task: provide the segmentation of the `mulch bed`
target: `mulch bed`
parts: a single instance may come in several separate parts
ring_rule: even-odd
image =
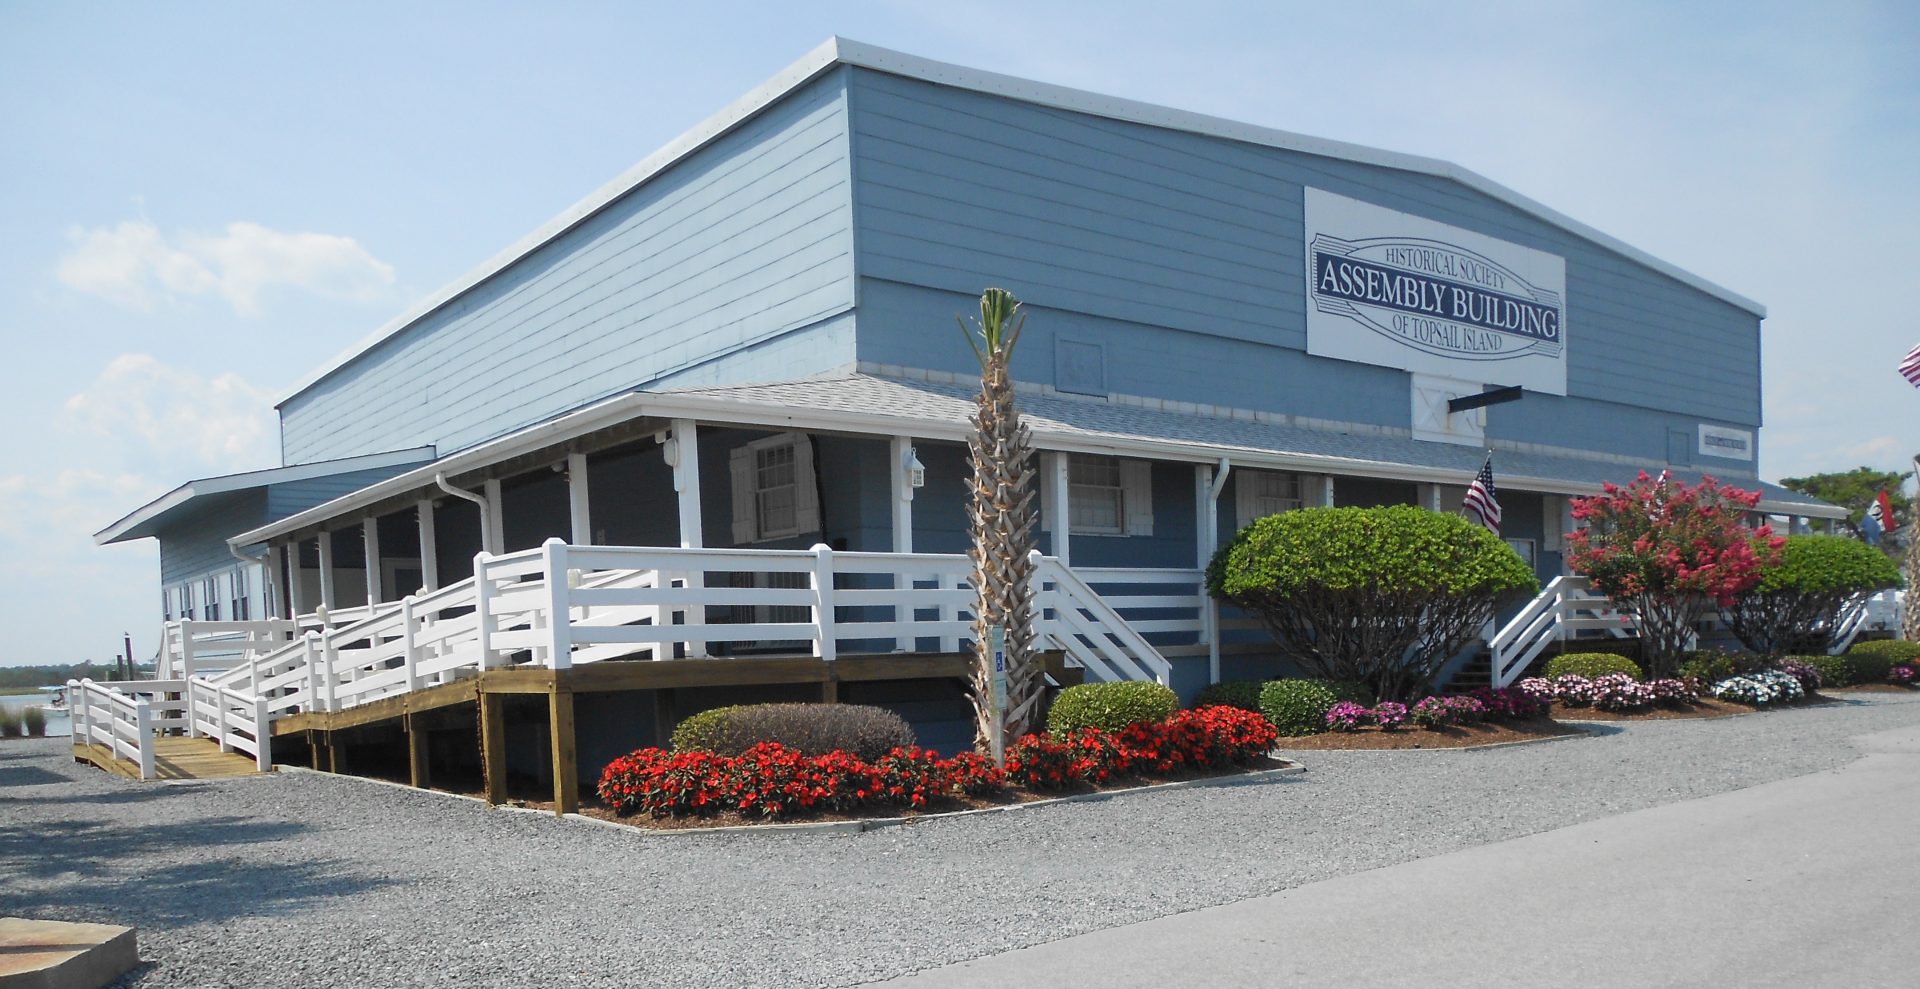
[[[1284,768],[1291,764],[1281,759],[1263,757],[1245,766],[1159,775],[1134,776],[1103,785],[1080,785],[1058,790],[1041,791],[1009,789],[988,797],[949,797],[920,808],[872,806],[853,813],[811,813],[773,821],[728,811],[700,817],[654,818],[641,814],[622,816],[586,792],[581,795],[580,815],[643,829],[667,831],[781,824],[811,824],[893,818],[914,818],[927,815],[1031,803],[1077,795],[1128,790],[1151,785],[1254,773]],[[549,801],[512,799],[507,802],[512,806],[552,811],[554,805]]]
[[[1866,684],[1841,687],[1823,687],[1822,692],[1850,692],[1887,693],[1915,693],[1915,687],[1889,683],[1881,684]]]
[[[1754,712],[1754,707],[1704,696],[1694,704],[1684,707],[1655,706],[1641,711],[1606,711],[1589,706],[1583,707],[1569,706],[1556,701],[1554,705],[1554,717],[1559,718],[1592,721],[1624,721],[1679,720],[1719,718]]]
[[[1350,732],[1329,732],[1308,736],[1281,738],[1275,748],[1284,751],[1341,750],[1391,750],[1461,748],[1582,734],[1582,729],[1545,719],[1525,721],[1456,726],[1434,729],[1415,727],[1403,727],[1389,731],[1373,727]]]

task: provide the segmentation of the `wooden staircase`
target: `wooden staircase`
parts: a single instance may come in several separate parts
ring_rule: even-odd
[[[165,780],[198,780],[255,775],[259,770],[253,757],[238,752],[222,751],[218,741],[203,737],[161,736],[154,739],[154,759],[157,778]],[[73,753],[76,760],[90,763],[100,768],[131,779],[140,779],[140,768],[137,763],[115,756],[106,746],[98,744],[74,744]]]

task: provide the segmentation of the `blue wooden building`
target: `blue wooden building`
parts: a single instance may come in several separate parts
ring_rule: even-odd
[[[1706,472],[1764,493],[1763,510],[1796,519],[1833,518],[1839,510],[1758,480],[1762,306],[1458,166],[953,66],[835,38],[306,378],[279,402],[284,467],[188,484],[99,533],[100,540],[159,539],[166,618],[199,622],[268,617],[323,630],[397,613],[402,600],[476,581],[475,560],[546,553],[545,544],[693,551],[808,551],[932,560],[964,550],[965,421],[978,370],[955,322],[987,285],[1012,289],[1030,313],[1014,372],[1042,462],[1042,550],[1157,655],[1067,659],[1102,675],[1159,675],[1187,692],[1256,661],[1261,648],[1203,602],[1198,573],[1216,546],[1253,517],[1303,506],[1413,503],[1451,510],[1491,450],[1509,541],[1547,580],[1561,573],[1568,499],[1645,471]],[[820,566],[679,555],[655,568],[656,592],[592,590],[619,561],[563,567],[578,593],[653,612],[616,623],[702,626],[649,644],[655,658],[776,654],[806,638],[779,630],[814,622],[810,655],[952,652],[960,625],[949,601],[823,603]],[[923,579],[869,561],[826,580],[828,591],[951,587],[929,562]],[[605,647],[582,637],[541,641],[551,667]],[[1459,413],[1448,402],[1514,385],[1521,400]],[[822,611],[876,624],[857,635],[820,632]],[[541,654],[494,647],[504,666]]]

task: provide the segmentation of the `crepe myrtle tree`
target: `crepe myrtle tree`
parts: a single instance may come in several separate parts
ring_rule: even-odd
[[[1845,612],[1871,594],[1901,584],[1899,569],[1883,552],[1851,537],[1830,535],[1793,535],[1786,538],[1773,564],[1762,567],[1758,583],[1719,609],[1724,622],[1747,649],[1771,657],[1825,653],[1835,640]]]
[[[1706,476],[1691,486],[1663,472],[1657,479],[1642,471],[1630,485],[1604,484],[1602,495],[1572,498],[1572,517],[1585,525],[1567,536],[1570,569],[1591,579],[1595,588],[1620,606],[1638,614],[1643,664],[1652,677],[1674,677],[1683,653],[1691,647],[1697,625],[1713,606],[1728,607],[1760,582],[1764,569],[1776,563],[1783,541],[1766,525],[1750,526],[1747,521],[1761,497]]]
[[[1372,508],[1308,508],[1257,519],[1217,552],[1207,571],[1209,593],[1256,616],[1281,646],[1312,672],[1327,679],[1364,682],[1380,699],[1409,701],[1430,692],[1438,672],[1493,618],[1496,606],[1509,597],[1538,592],[1538,582],[1529,566],[1500,538],[1461,517],[1412,506]]]
[[[1036,521],[1034,470],[1030,433],[1018,414],[1009,363],[1024,324],[1020,302],[1006,289],[988,288],[980,298],[979,314],[970,328],[963,319],[960,326],[981,367],[982,379],[968,438],[972,475],[969,482],[969,511],[971,578],[977,596],[974,611],[975,661],[971,679],[971,698],[976,714],[976,743],[986,749],[999,716],[992,701],[993,667],[989,629],[1003,626],[1007,705],[1002,737],[1010,740],[1039,729],[1038,714],[1045,683],[1043,661],[1036,649],[1037,629],[1032,582],[1033,529]]]

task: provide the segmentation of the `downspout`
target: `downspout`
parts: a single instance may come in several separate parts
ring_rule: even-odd
[[[496,545],[490,522],[491,512],[489,502],[485,497],[451,485],[447,480],[444,472],[436,472],[434,480],[437,486],[450,495],[472,502],[478,506],[480,513],[483,550],[490,554],[496,554],[500,551]]]
[[[1204,631],[1208,647],[1209,674],[1211,683],[1221,683],[1221,646],[1219,640],[1219,607],[1205,586],[1205,568],[1207,564],[1203,564],[1201,594],[1205,600],[1202,606]],[[1221,457],[1216,465],[1215,472],[1207,493],[1207,531],[1203,535],[1204,544],[1209,548],[1208,564],[1217,548],[1218,520],[1218,501],[1231,470],[1229,458]]]

